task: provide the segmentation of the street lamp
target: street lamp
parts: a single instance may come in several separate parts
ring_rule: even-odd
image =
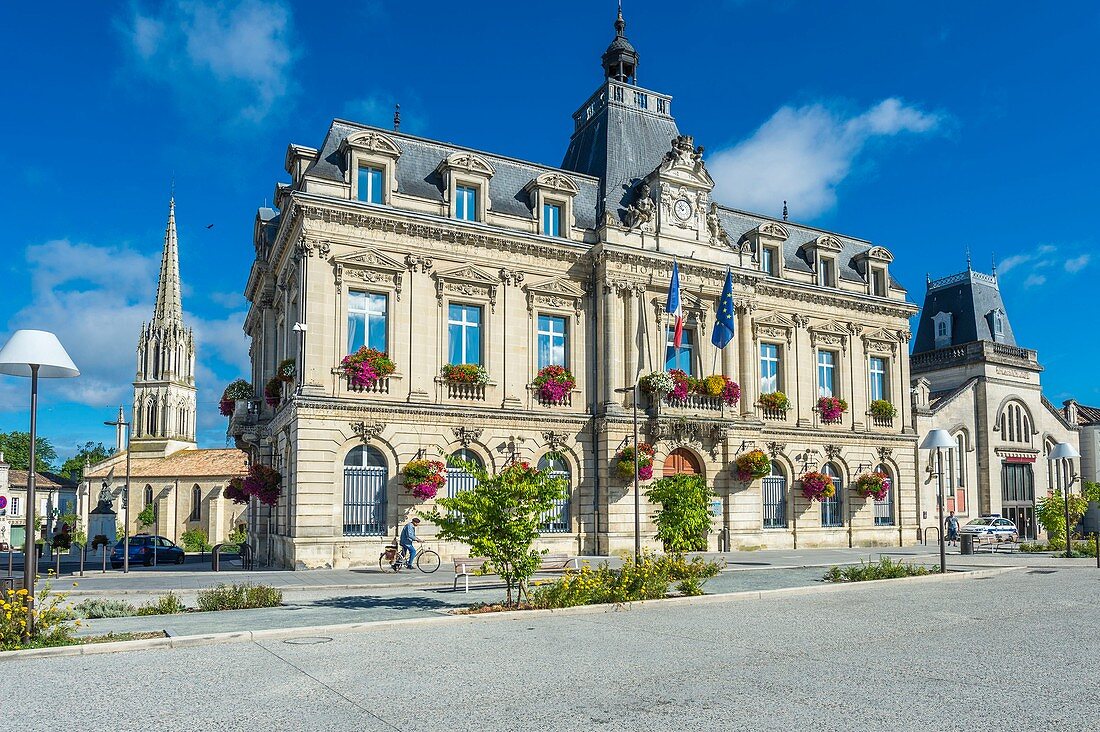
[[[1072,546],[1070,536],[1071,529],[1070,522],[1069,493],[1070,486],[1080,477],[1072,474],[1069,481],[1064,487],[1063,493],[1065,514],[1066,550],[1066,558],[1072,557]],[[1057,444],[1047,455],[1047,461],[1071,460],[1080,457],[1080,452],[1070,444],[1062,442]]]
[[[130,447],[131,423],[125,420],[122,408],[120,406],[118,418],[114,421],[104,421],[104,425],[117,428],[124,427],[126,431],[126,438],[125,442],[126,450],[125,485],[123,492],[124,528],[123,573],[129,573],[129,545],[130,509],[129,505],[131,470],[131,451]],[[154,551],[156,543],[153,539]]]
[[[31,378],[29,457],[27,488],[27,506],[24,547],[24,571],[23,588],[27,590],[28,622],[26,631],[28,636],[33,633],[35,584],[37,575],[37,559],[34,528],[36,467],[36,422],[38,378],[69,378],[79,376],[79,371],[55,335],[49,332],[37,330],[17,330],[0,352],[0,373]]]
[[[931,429],[918,449],[927,450],[935,449],[937,457],[938,492],[937,501],[939,527],[938,528],[940,557],[940,573],[946,573],[946,555],[944,531],[944,519],[943,515],[944,493],[942,455],[942,449],[947,448],[952,448],[956,445],[948,432],[942,429]]]
[[[634,551],[635,561],[640,560],[641,548],[641,518],[639,479],[638,415],[638,384],[615,389],[616,393],[626,393],[631,392],[633,396],[633,450],[634,468],[633,472],[634,502]]]

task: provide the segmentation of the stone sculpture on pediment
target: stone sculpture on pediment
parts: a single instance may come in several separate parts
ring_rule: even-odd
[[[626,222],[629,229],[644,228],[648,230],[653,222],[656,206],[652,198],[652,191],[648,182],[643,181],[638,188],[634,200],[626,209]]]

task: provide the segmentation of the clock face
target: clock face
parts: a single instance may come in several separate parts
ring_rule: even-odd
[[[684,199],[680,199],[676,201],[674,208],[675,215],[682,220],[686,220],[692,215],[692,208],[688,200]]]

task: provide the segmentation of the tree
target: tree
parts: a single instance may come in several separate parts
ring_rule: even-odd
[[[86,464],[93,465],[105,459],[114,453],[114,449],[108,449],[101,443],[96,443],[89,441],[82,446],[78,446],[76,454],[63,462],[60,472],[61,475],[75,480],[82,477]]]
[[[1066,526],[1065,501],[1061,489],[1055,489],[1052,493],[1038,501],[1036,515],[1040,523],[1047,532],[1049,544],[1065,548],[1066,539]],[[1069,493],[1069,516],[1072,528],[1079,522],[1087,507],[1087,500],[1081,496]]]
[[[137,516],[138,525],[144,528],[155,524],[157,519],[155,503],[148,503]]]
[[[498,475],[489,476],[481,466],[470,463],[454,463],[477,478],[477,485],[450,498],[438,498],[436,509],[421,516],[437,525],[440,539],[461,541],[469,545],[474,555],[488,558],[492,569],[504,580],[506,587],[506,605],[513,605],[528,594],[528,582],[540,565],[541,552],[533,549],[534,540],[540,535],[540,528],[557,501],[565,497],[567,485],[563,478],[552,477],[549,470],[539,471],[523,461],[505,467]]]
[[[661,539],[666,552],[705,551],[707,547],[706,538],[711,528],[710,501],[714,495],[701,475],[678,474],[660,479],[646,492],[647,497],[661,504],[662,508],[653,515],[658,529],[656,538]]]
[[[29,432],[22,432],[14,431],[7,433],[0,433],[0,450],[4,455],[4,460],[15,470],[29,470],[29,457],[30,437]],[[57,452],[47,437],[40,436],[36,437],[36,452],[35,459],[37,472],[53,471],[53,462],[57,457]]]

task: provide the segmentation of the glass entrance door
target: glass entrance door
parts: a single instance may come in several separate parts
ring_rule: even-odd
[[[1034,479],[1032,465],[1028,463],[1002,463],[1002,515],[1016,524],[1021,540],[1034,540],[1037,536],[1035,513]]]

